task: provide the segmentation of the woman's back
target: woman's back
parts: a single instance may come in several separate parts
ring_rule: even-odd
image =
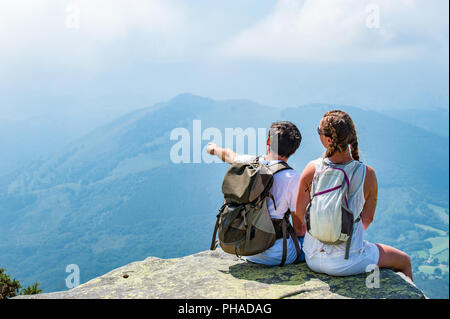
[[[369,227],[373,220],[377,204],[377,196],[378,192],[377,179],[373,169],[359,162],[358,140],[355,126],[350,116],[341,110],[335,110],[325,113],[317,129],[320,141],[326,150],[324,157],[334,163],[347,163],[347,165],[338,165],[348,174],[352,165],[360,165],[352,176],[349,189],[349,206],[353,213],[361,216],[360,221],[354,224],[352,240],[348,259],[345,258],[346,244],[330,245],[323,244],[306,232],[303,246],[307,264],[313,271],[341,276],[359,274],[370,270],[373,266],[386,267],[402,272],[412,279],[412,269],[409,256],[403,252],[387,245],[371,243],[363,239],[363,231]],[[310,203],[309,189],[313,180],[315,172],[322,168],[322,158],[308,163],[301,176],[294,219],[297,224],[297,232],[303,235],[305,227],[304,223],[307,207]]]
[[[344,170],[349,177],[350,181],[349,194],[348,192],[349,206],[350,210],[354,213],[354,220],[361,213],[365,203],[364,194],[364,185],[366,170],[366,165],[361,162],[353,160],[345,164],[332,164],[335,166]],[[304,247],[305,254],[310,255],[310,256],[319,251],[324,250],[327,254],[338,255],[344,255],[346,243],[331,245],[325,244],[314,238],[307,232],[305,236]],[[361,220],[355,224],[350,249],[350,254],[357,252],[363,247],[363,226]],[[314,161],[316,172],[322,171],[325,165],[323,161],[330,163],[332,162],[328,159],[319,158]]]

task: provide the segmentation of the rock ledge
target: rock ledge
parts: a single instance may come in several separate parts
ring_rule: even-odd
[[[166,259],[151,257],[139,262],[134,262],[114,270],[102,276],[93,279],[71,290],[27,296],[19,296],[15,298],[50,299],[73,299],[128,298],[209,299],[276,299],[280,298],[311,299],[350,298],[377,299],[393,298],[406,299],[422,299],[427,297],[401,273],[396,273],[388,269],[380,269],[380,288],[366,288],[366,280],[369,274],[346,277],[333,277],[312,272],[305,263],[280,267],[271,267],[253,264],[236,258],[219,249],[215,251],[206,251],[180,258]]]

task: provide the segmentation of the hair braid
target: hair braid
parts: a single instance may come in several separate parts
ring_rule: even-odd
[[[338,142],[338,136],[336,130],[331,124],[328,117],[328,119],[329,129],[332,140],[331,145],[328,147],[324,156],[327,157],[329,157],[333,155],[336,151],[338,147],[337,140]]]
[[[348,114],[342,111],[336,110],[327,112],[324,116],[322,124],[323,126],[323,130],[328,133],[332,140],[331,145],[327,149],[323,157],[328,157],[332,156],[336,152],[344,152],[348,150],[350,144],[351,154],[355,160],[359,160],[359,156],[357,136],[355,126],[352,120]]]
[[[350,145],[351,147],[351,154],[353,158],[354,159],[358,161],[359,161],[359,154],[358,147],[358,143],[356,135],[355,136],[355,137]]]

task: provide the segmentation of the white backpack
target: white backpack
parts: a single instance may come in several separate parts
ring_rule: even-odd
[[[327,161],[323,160],[321,165],[317,165],[315,174],[311,186],[310,192],[311,200],[306,209],[305,217],[307,229],[311,236],[326,244],[338,244],[346,242],[345,260],[348,258],[354,223],[358,222],[361,219],[359,215],[355,217],[348,205],[348,193],[350,185],[349,173],[350,179],[360,162],[353,161],[345,165],[351,165],[347,172],[343,169],[338,167]]]

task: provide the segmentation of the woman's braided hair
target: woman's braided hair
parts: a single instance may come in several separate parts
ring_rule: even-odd
[[[332,144],[327,148],[324,158],[332,156],[336,152],[344,152],[348,149],[348,145],[350,145],[352,158],[359,161],[358,143],[356,129],[352,120],[348,114],[339,110],[334,110],[326,113],[323,118],[322,125],[322,130],[324,134],[332,138]]]

